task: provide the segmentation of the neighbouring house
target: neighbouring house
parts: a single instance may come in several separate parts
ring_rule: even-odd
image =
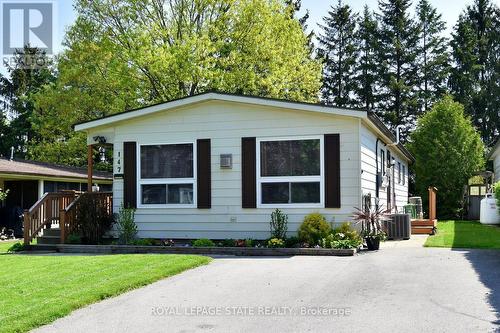
[[[0,188],[9,191],[6,200],[0,203],[0,228],[6,227],[15,231],[16,235],[22,235],[22,223],[20,216],[24,209],[28,209],[40,199],[45,193],[52,192],[59,192],[64,190],[87,191],[87,169],[32,161],[0,158]],[[105,172],[96,172],[93,182],[99,185],[101,191],[111,191],[112,187],[112,174]]]
[[[500,140],[498,140],[491,150],[488,156],[488,160],[494,161],[493,162],[494,179],[496,183],[497,182],[500,181]]]
[[[245,238],[264,239],[269,237],[270,214],[277,207],[289,215],[289,232],[294,234],[305,215],[318,210],[334,224],[350,221],[354,207],[361,207],[366,202],[401,210],[408,198],[408,164],[414,160],[412,156],[381,121],[371,112],[265,98],[209,92],[121,113],[75,125],[75,131],[86,131],[89,148],[100,143],[112,144],[114,157],[113,202],[115,213],[121,205],[138,208],[135,215],[140,237],[163,238]]]

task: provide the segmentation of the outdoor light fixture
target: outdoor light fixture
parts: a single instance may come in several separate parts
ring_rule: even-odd
[[[106,151],[104,147],[99,147],[99,151],[100,157],[101,162],[106,162],[106,154],[105,156]]]
[[[101,144],[105,144],[106,142],[106,138],[103,136],[97,136],[93,137],[93,139],[96,143],[97,142]]]

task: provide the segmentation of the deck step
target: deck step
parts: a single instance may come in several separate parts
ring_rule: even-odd
[[[412,226],[411,231],[412,234],[426,234],[431,235],[435,233],[435,227],[431,226]]]
[[[60,237],[58,236],[48,236],[44,235],[42,236],[37,238],[37,243],[40,244],[59,244],[60,242]]]
[[[413,219],[415,220],[411,220],[411,223],[412,227],[422,226],[426,226],[435,227],[437,222],[436,220],[422,219]]]
[[[43,236],[53,236],[60,237],[61,231],[59,228],[52,228],[48,229],[44,229],[43,232]]]

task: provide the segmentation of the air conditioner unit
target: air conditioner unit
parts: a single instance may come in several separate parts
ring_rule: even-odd
[[[409,214],[392,214],[390,220],[384,222],[384,227],[387,234],[388,239],[410,239],[411,231],[411,223]]]

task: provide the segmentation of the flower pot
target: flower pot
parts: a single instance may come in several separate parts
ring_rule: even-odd
[[[378,238],[373,238],[369,237],[365,239],[367,240],[366,241],[367,245],[369,251],[378,250],[379,250],[380,244],[380,239]]]

